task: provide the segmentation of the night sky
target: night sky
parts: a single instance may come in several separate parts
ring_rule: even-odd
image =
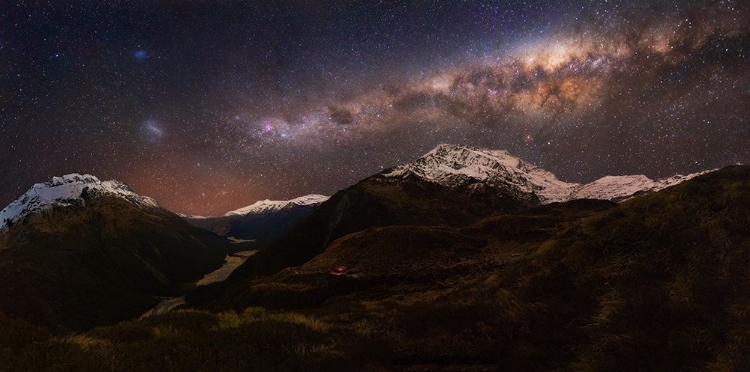
[[[530,1],[359,1],[355,0],[221,1],[134,0],[36,1],[13,0],[0,3],[0,210],[34,184],[73,171],[122,181],[173,211],[214,216],[265,198],[286,199],[309,193],[330,194],[382,169],[413,160],[442,142],[507,150],[558,175],[563,181],[586,182],[608,174],[646,174],[652,178],[750,162],[750,4],[746,1]]]

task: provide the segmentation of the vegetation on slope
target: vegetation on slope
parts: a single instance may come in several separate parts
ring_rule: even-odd
[[[327,246],[340,237],[372,227],[407,225],[440,225],[465,226],[492,215],[518,211],[538,204],[538,200],[519,200],[514,196],[478,183],[465,189],[449,188],[414,177],[395,180],[377,174],[337,193],[317,208],[308,219],[242,265],[230,278],[229,283],[234,283],[250,276],[272,274],[286,267],[301,265],[321,253]]]
[[[181,292],[185,283],[193,281],[222,264],[225,253],[221,239],[189,225],[179,217],[161,209],[142,209],[118,198],[100,197],[89,201],[89,205],[54,208],[26,218],[3,235],[0,251],[0,311],[8,316],[22,317],[38,324],[46,325],[57,331],[82,330],[134,318],[145,312],[157,302],[154,296],[163,296]]]
[[[0,352],[0,365],[9,370],[79,369],[84,370],[327,370],[491,371],[496,370],[616,371],[743,370],[750,368],[750,337],[750,167],[730,167],[662,191],[621,203],[582,201],[540,207],[512,215],[492,217],[463,228],[423,226],[373,228],[340,238],[321,254],[302,265],[248,281],[233,297],[222,297],[200,310],[186,310],[69,336],[50,336],[46,331],[17,320],[0,318]],[[328,272],[338,264],[350,267],[348,274],[335,277]]]

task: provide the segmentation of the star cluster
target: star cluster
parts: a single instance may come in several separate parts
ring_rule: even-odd
[[[584,182],[609,174],[642,174],[658,177],[750,162],[750,5],[740,1],[509,1],[364,1],[182,2],[144,1],[59,2],[21,1],[0,6],[0,172],[5,175],[0,192],[0,204],[7,204],[32,184],[63,173],[84,172],[123,181],[174,211],[213,216],[264,198],[289,198],[308,193],[328,194],[381,170],[413,159],[440,143],[460,143],[508,150],[557,174],[562,180]]]

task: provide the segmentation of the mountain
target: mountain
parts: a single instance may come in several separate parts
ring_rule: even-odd
[[[273,273],[285,267],[301,265],[324,251],[327,245],[339,237],[371,227],[403,225],[444,225],[461,227],[493,215],[515,212],[544,204],[587,198],[620,201],[636,195],[660,190],[699,175],[678,176],[661,180],[652,180],[644,176],[610,176],[585,184],[570,183],[558,180],[554,174],[502,151],[484,149],[468,146],[442,144],[413,162],[385,170],[337,193],[315,210],[308,219],[271,245],[269,251],[257,254],[235,271],[229,282],[248,276]]]
[[[53,177],[52,181],[36,184],[21,197],[11,203],[0,212],[0,232],[7,231],[12,225],[25,217],[38,212],[56,207],[85,205],[86,200],[98,195],[116,196],[137,206],[147,208],[158,207],[156,201],[148,197],[138,195],[125,184],[117,181],[101,181],[92,175],[70,174],[60,177]]]
[[[266,200],[259,201],[249,206],[226,213],[226,216],[232,216],[265,215],[278,213],[280,211],[297,207],[314,207],[326,201],[329,197],[327,196],[315,194],[308,195],[285,201],[274,201],[266,199]]]
[[[217,309],[265,309],[286,314],[304,314],[350,333],[325,332],[328,336],[345,342],[343,361],[357,361],[365,365],[388,365],[397,370],[593,370],[746,370],[750,360],[742,351],[750,346],[746,336],[750,321],[746,311],[750,290],[748,271],[750,232],[746,222],[750,217],[750,167],[728,167],[663,190],[616,204],[608,201],[580,200],[545,205],[512,214],[493,216],[462,228],[443,226],[397,226],[372,228],[346,235],[332,242],[323,253],[303,264],[250,282],[215,305]],[[345,275],[331,275],[331,268],[343,265],[349,269]]]
[[[233,249],[225,239],[191,225],[179,216],[160,207],[153,199],[138,195],[125,184],[115,181],[102,181],[91,175],[70,174],[35,186],[0,212],[3,223],[0,232],[0,312],[10,316],[19,316],[55,329],[79,330],[112,323],[142,314],[156,302],[155,297],[181,294],[188,284],[221,264],[224,253]],[[690,175],[654,181],[642,176],[606,177],[584,185],[559,181],[553,174],[504,152],[457,145],[441,145],[413,162],[385,170],[336,193],[333,197],[310,196],[284,202],[262,201],[214,220],[190,218],[193,224],[222,222],[209,227],[214,231],[223,226],[225,233],[272,243],[237,269],[226,282],[199,289],[189,295],[194,304],[208,302],[233,303],[232,296],[240,299],[257,276],[277,273],[285,268],[303,266],[325,251],[340,238],[369,229],[405,226],[428,226],[453,229],[463,229],[493,216],[512,215],[533,208],[579,198],[623,200],[633,196],[656,191],[694,177]]]
[[[38,370],[50,365],[85,365],[87,370],[179,370],[266,371],[289,370],[324,371],[379,370],[416,371],[744,371],[750,364],[749,348],[750,248],[750,167],[735,166],[712,172],[654,193],[637,196],[621,203],[586,199],[543,205],[507,214],[494,215],[465,226],[389,226],[369,228],[335,239],[324,252],[301,265],[250,280],[244,288],[200,311],[187,309],[152,318],[99,328],[72,337],[51,337],[41,330],[0,315],[0,351],[0,364],[11,370]],[[347,266],[345,273],[331,273],[337,266]]]
[[[415,161],[383,172],[378,176],[389,180],[401,180],[411,177],[415,177],[453,189],[459,188],[484,187],[488,186],[495,189],[504,190],[517,199],[532,201],[536,204],[550,202],[557,202],[567,200],[571,189],[578,185],[558,180],[554,174],[511,155],[507,151],[482,149],[469,146],[441,144]]]
[[[449,146],[440,146],[414,163],[381,172],[338,192],[323,203],[301,224],[284,235],[266,249],[253,256],[230,276],[229,282],[244,276],[273,273],[285,267],[300,265],[323,251],[330,242],[344,235],[371,227],[401,225],[439,225],[462,226],[470,224],[490,215],[517,211],[538,205],[540,201],[536,194],[510,187],[506,183],[492,182],[488,179],[459,173],[448,177],[430,177],[438,172],[421,172],[420,164],[427,164],[433,161],[434,169],[443,170],[446,160],[435,157]]]
[[[112,323],[140,315],[156,303],[155,297],[180,293],[186,285],[222,264],[227,245],[222,238],[191,226],[180,217],[160,207],[153,199],[136,194],[126,185],[116,181],[102,181],[91,175],[72,174],[53,178],[51,182],[37,184],[1,212],[5,222],[0,238],[0,312],[8,316],[17,316],[61,330],[79,330]]]
[[[657,180],[653,180],[643,175],[606,176],[587,184],[569,183],[558,180],[554,174],[520,159],[502,150],[490,150],[468,146],[441,144],[414,162],[399,166],[381,175],[387,178],[402,179],[413,176],[451,188],[469,187],[480,184],[492,187],[510,190],[517,198],[532,200],[536,198],[542,204],[580,199],[594,199],[620,201],[638,194],[654,192],[706,173],[702,172],[684,176],[680,175]]]
[[[210,217],[183,216],[190,224],[213,232],[219,235],[242,240],[253,240],[251,247],[255,249],[263,248],[282,234],[300,223],[310,215],[322,202],[329,200],[327,196],[312,194],[290,200],[282,201],[263,200],[243,208],[228,212],[224,216]]]

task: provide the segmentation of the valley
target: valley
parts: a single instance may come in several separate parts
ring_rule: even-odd
[[[302,1],[0,0],[0,372],[750,372],[750,40],[750,0],[515,0]]]
[[[750,364],[741,350],[748,346],[743,334],[750,324],[745,316],[750,290],[747,266],[750,262],[750,167],[739,166],[652,182],[640,176],[607,178],[587,186],[564,184],[549,173],[504,153],[443,144],[415,162],[379,173],[329,197],[259,250],[236,252],[254,243],[195,229],[179,243],[149,238],[154,250],[166,253],[202,235],[207,247],[219,247],[224,260],[172,290],[149,316],[122,312],[117,318],[73,330],[60,327],[66,317],[1,310],[0,365],[11,371],[75,365],[79,371],[246,370],[372,371],[619,370],[734,370]],[[29,276],[9,276],[11,263],[45,261],[57,281],[79,285],[97,280],[93,275],[75,283],[71,273],[32,253],[54,247],[14,246],[29,231],[66,232],[57,221],[82,221],[88,227],[87,215],[111,203],[121,212],[131,205],[100,197],[78,204],[51,207],[18,220],[4,237],[4,309],[43,309],[11,292],[36,293],[34,301],[65,301],[71,292],[43,292],[44,287]],[[71,231],[88,231],[90,237],[112,229],[128,235],[121,222],[111,222],[91,231],[74,224]],[[570,191],[595,187],[599,199],[575,198]],[[105,292],[88,291],[82,305],[102,300]],[[157,293],[134,290],[152,309]],[[74,314],[91,316],[95,306],[76,306]],[[162,222],[137,208],[130,215]],[[68,244],[58,251],[85,258]],[[165,219],[183,227],[184,217],[176,216]],[[87,266],[76,272],[103,275]],[[108,266],[113,273],[123,266]],[[143,249],[134,254],[146,258]]]
[[[195,286],[207,285],[224,281],[231,273],[251,256],[258,251],[240,251],[227,256],[223,265],[219,268],[212,272],[207,274],[196,283]],[[141,318],[154,315],[161,315],[167,313],[175,308],[186,304],[185,297],[184,296],[161,299],[159,303],[152,309],[141,316]]]

